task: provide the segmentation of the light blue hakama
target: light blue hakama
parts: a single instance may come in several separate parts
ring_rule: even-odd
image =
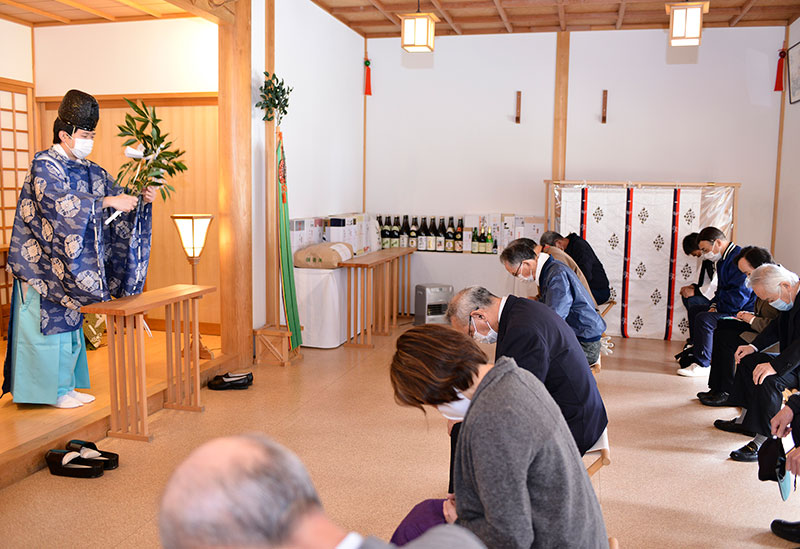
[[[22,291],[20,281],[14,280],[8,349],[12,374],[11,392],[15,403],[55,404],[57,398],[77,388],[89,388],[89,376],[84,335],[82,327],[69,332],[47,335],[42,334],[40,326],[40,295],[34,288],[29,286],[24,302],[21,298]]]

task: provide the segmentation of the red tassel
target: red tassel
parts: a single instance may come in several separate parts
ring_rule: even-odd
[[[371,72],[370,63],[369,59],[365,59],[364,63],[365,65],[365,87],[364,96],[372,96],[371,85]]]
[[[779,53],[779,58],[777,66],[777,71],[774,91],[784,91],[784,60],[786,56],[786,50],[781,50]]]

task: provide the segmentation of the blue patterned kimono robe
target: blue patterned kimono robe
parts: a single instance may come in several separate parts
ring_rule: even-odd
[[[101,207],[105,196],[120,194],[123,190],[105,170],[89,160],[71,160],[59,151],[60,147],[55,146],[36,154],[19,196],[8,258],[8,266],[15,278],[28,284],[39,294],[41,303],[39,325],[41,335],[64,334],[82,329],[83,315],[79,312],[80,306],[142,292],[149,260],[152,225],[152,206],[141,201],[135,210],[122,214],[108,225],[103,223],[115,210]],[[14,385],[14,375],[35,375],[37,379],[56,378],[58,365],[44,356],[34,364],[14,365],[14,342],[10,336],[4,371],[3,393],[11,391],[16,402],[36,402],[23,397],[18,400]],[[88,380],[88,368],[84,360],[76,368],[76,378]],[[15,321],[13,307],[8,331],[11,336]],[[37,402],[55,403],[56,396],[44,395],[48,398]]]

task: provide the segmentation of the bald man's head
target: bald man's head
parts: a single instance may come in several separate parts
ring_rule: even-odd
[[[162,499],[159,521],[162,543],[168,549],[190,547],[273,547],[282,545],[289,539],[296,524],[304,515],[321,507],[317,493],[303,464],[294,454],[265,436],[255,434],[215,439],[197,448],[174,472],[167,484]]]

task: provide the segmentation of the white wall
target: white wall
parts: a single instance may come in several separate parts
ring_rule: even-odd
[[[168,93],[218,91],[218,45],[217,26],[200,18],[46,27],[35,28],[34,32],[36,52],[36,96],[60,96],[70,89],[78,88],[94,95],[129,93]]]
[[[542,215],[545,209],[543,180],[551,175],[555,61],[555,34],[538,34],[438,37],[433,54],[409,54],[400,49],[399,38],[369,40],[373,94],[368,101],[367,128],[367,210],[376,214],[453,215],[500,212]],[[418,253],[412,260],[412,284],[430,282],[453,284],[457,290],[468,284],[482,284],[498,294],[510,292],[514,281],[502,268],[496,256],[444,257],[431,253]],[[517,90],[522,92],[521,124],[514,123]]]
[[[32,29],[26,26],[0,19],[0,52],[4,52],[0,57],[0,77],[27,82],[33,82],[33,64],[31,35]]]
[[[572,33],[571,40],[566,176],[570,179],[742,182],[737,241],[743,244],[754,244],[769,247],[770,239],[780,102],[780,94],[773,92],[777,52],[783,41],[785,29],[777,27],[761,28],[705,29],[700,48],[668,48],[665,30]],[[603,89],[608,89],[608,123],[600,122]]]
[[[282,123],[287,164],[289,207],[292,219],[362,210],[363,122],[363,38],[308,0],[276,0],[275,5],[275,73],[294,89],[290,95],[288,114]]]
[[[784,121],[779,207],[778,211],[775,256],[782,263],[795,272],[800,272],[800,248],[797,243],[797,237],[800,232],[800,217],[797,213],[800,209],[800,160],[800,102],[789,104],[789,90],[787,85]],[[800,19],[790,27],[789,48],[800,41]]]

